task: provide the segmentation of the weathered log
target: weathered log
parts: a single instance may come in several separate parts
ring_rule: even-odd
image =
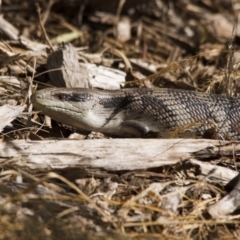
[[[60,140],[54,141],[50,140],[38,141],[28,141],[20,140],[9,143],[6,142],[0,143],[0,154],[1,162],[5,162],[8,159],[14,160],[17,166],[26,167],[31,169],[46,170],[50,170],[69,167],[83,167],[101,168],[112,171],[142,169],[153,168],[171,164],[175,164],[185,160],[195,164],[199,164],[203,174],[209,174],[207,173],[215,168],[214,176],[223,182],[227,182],[237,175],[236,171],[219,166],[212,165],[209,161],[212,155],[213,160],[218,156],[226,156],[230,157],[239,155],[240,150],[240,146],[238,142],[232,143],[226,141],[195,139],[95,139],[93,140]],[[203,162],[205,155],[207,162]],[[199,153],[206,152],[203,154]]]

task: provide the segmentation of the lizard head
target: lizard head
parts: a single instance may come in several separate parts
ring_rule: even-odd
[[[68,125],[78,128],[86,128],[87,120],[85,120],[91,111],[93,107],[95,102],[94,97],[91,93],[89,93],[87,89],[77,89],[55,88],[48,88],[46,89],[40,90],[36,92],[32,95],[32,104],[36,109],[41,111],[53,119],[61,122]]]

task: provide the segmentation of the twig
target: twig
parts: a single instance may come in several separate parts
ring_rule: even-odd
[[[123,6],[124,5],[126,0],[119,0],[119,3],[118,8],[116,13],[115,22],[114,26],[113,31],[115,34],[117,40],[118,38],[117,33],[118,35],[117,26],[117,25],[119,21],[121,13]]]
[[[41,11],[38,3],[36,3],[36,9],[38,14],[39,22],[41,29],[44,35],[45,39],[47,42],[53,53],[53,51],[54,51],[51,43],[48,37],[44,27],[41,20]]]
[[[55,2],[55,0],[50,0],[47,5],[47,7],[44,15],[42,19],[42,25],[44,26],[46,22],[50,12],[52,6]]]

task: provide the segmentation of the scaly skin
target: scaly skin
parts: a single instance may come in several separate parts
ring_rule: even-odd
[[[32,100],[34,107],[55,120],[71,126],[78,129],[92,131],[97,131],[108,134],[123,136],[144,136],[150,133],[156,133],[163,138],[168,138],[172,136],[183,137],[192,137],[206,135],[211,128],[211,136],[223,139],[240,139],[240,102],[237,98],[226,97],[222,95],[207,94],[190,91],[171,89],[159,89],[135,88],[110,91],[106,90],[84,89],[49,88],[38,91],[33,95]]]

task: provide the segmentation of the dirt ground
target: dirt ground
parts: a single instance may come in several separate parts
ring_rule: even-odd
[[[79,62],[119,70],[118,74],[124,74],[124,87],[155,87],[176,88],[239,97],[240,84],[240,0],[180,0],[176,1],[158,0],[106,0],[102,1],[92,0],[58,0],[2,0],[0,10],[0,106],[10,105],[17,108],[13,111],[20,112],[8,124],[0,123],[2,144],[9,144],[14,147],[14,140],[42,141],[52,139],[67,139],[73,132],[52,120],[50,129],[44,122],[44,116],[33,109],[31,103],[31,94],[36,90],[53,84],[50,79],[48,57],[63,43],[69,43],[77,49]],[[216,203],[230,192],[221,179],[211,178],[212,172],[205,176],[201,175],[201,166],[187,168],[180,163],[140,170],[109,171],[105,169],[85,167],[78,168],[69,166],[51,171],[17,166],[13,158],[1,156],[0,193],[0,239],[186,239],[240,239],[240,220],[238,208],[221,218],[214,218],[209,212],[209,206]],[[207,160],[217,166],[239,172],[238,155],[231,154],[226,158],[219,154],[216,158]],[[98,133],[80,135],[81,141],[104,137]],[[21,110],[24,105],[24,114],[20,114]],[[27,156],[21,155],[21,162]],[[239,198],[235,196],[234,205]]]

